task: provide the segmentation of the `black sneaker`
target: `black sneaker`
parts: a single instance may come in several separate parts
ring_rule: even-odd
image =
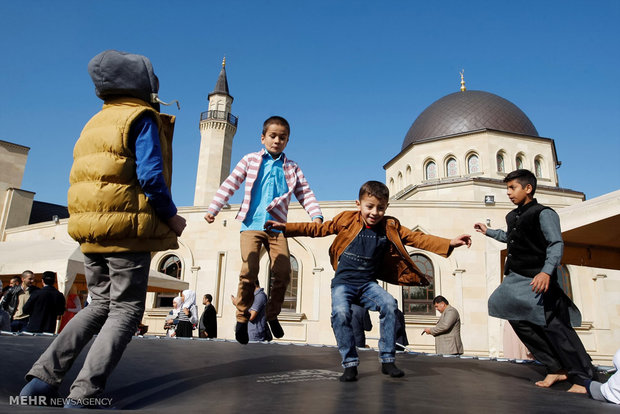
[[[345,368],[344,373],[338,379],[342,382],[350,382],[357,381],[357,377],[358,373],[356,365],[352,367],[349,367]]]
[[[404,372],[398,368],[397,368],[393,362],[389,363],[382,363],[382,365],[381,372],[386,375],[389,375],[396,378],[404,376]]]
[[[246,323],[237,322],[235,328],[235,337],[237,341],[241,344],[247,344],[249,341],[248,329],[248,325],[247,321]]]
[[[281,338],[285,335],[284,334],[283,330],[277,318],[276,319],[269,321],[268,322],[272,335],[276,338]]]

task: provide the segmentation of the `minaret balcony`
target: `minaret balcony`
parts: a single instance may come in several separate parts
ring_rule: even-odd
[[[200,121],[213,120],[221,120],[226,121],[235,127],[237,127],[238,119],[239,118],[226,111],[213,110],[209,110],[201,113]]]

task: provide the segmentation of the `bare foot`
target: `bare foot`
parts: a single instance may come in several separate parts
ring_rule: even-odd
[[[581,385],[575,384],[573,384],[569,390],[566,391],[568,392],[575,393],[586,394],[587,392],[585,387]]]
[[[551,374],[547,374],[547,375],[544,380],[535,382],[537,383],[534,384],[539,387],[546,388],[547,388],[551,387],[554,383],[567,380],[567,375],[563,372],[557,372],[559,373]]]

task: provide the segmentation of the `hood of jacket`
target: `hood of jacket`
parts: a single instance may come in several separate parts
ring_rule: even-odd
[[[114,50],[106,50],[93,57],[88,64],[88,71],[95,86],[96,95],[103,100],[119,97],[132,97],[140,99],[148,103],[159,112],[159,103],[152,103],[152,94],[158,94],[159,82],[149,59],[145,56]]]

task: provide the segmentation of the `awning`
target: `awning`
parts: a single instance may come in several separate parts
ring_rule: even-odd
[[[31,241],[17,240],[0,242],[0,275],[19,275],[25,270],[30,270],[39,275],[45,271],[53,271],[57,273],[59,290],[66,295],[78,274],[84,274],[84,257],[80,250],[77,242],[64,240],[35,240]],[[149,273],[148,292],[178,292],[189,288],[189,283],[150,269]]]
[[[620,190],[618,190],[584,202],[557,210],[560,220],[564,245],[563,264],[609,269],[620,270]],[[506,249],[502,249],[501,256],[502,264],[505,259]]]
[[[558,211],[562,228],[562,234],[565,245],[564,250],[563,263],[573,265],[620,270],[620,190],[559,210]]]

